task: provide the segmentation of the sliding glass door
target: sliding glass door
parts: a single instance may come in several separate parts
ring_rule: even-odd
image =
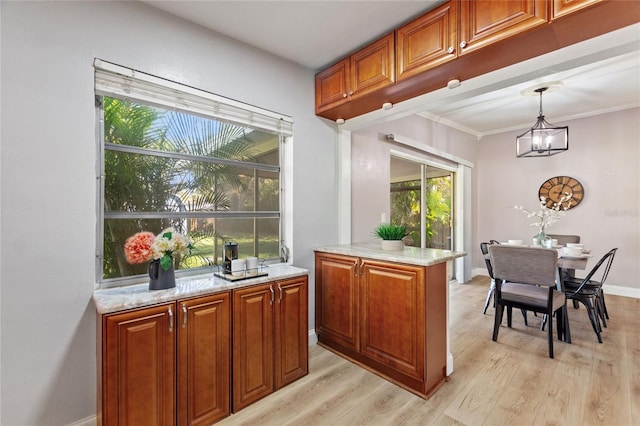
[[[423,248],[452,249],[453,233],[453,193],[454,173],[450,171],[425,163],[419,162],[396,156],[391,156],[390,209],[392,223],[405,223],[410,233],[407,244]]]

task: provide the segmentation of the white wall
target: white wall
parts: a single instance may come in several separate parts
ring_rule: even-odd
[[[136,2],[1,2],[1,111],[1,254],[1,386],[0,425],[66,425],[95,414],[96,378],[95,330],[96,324],[93,304],[96,215],[95,165],[96,149],[92,59],[97,57],[294,117],[294,213],[293,258],[296,265],[313,270],[313,247],[335,243],[337,237],[335,178],[336,126],[314,115],[314,72]],[[310,277],[310,329],[313,324],[313,273]]]
[[[369,127],[352,133],[351,171],[352,175],[352,216],[351,231],[352,241],[356,242],[373,240],[372,231],[381,221],[381,213],[385,213],[388,219],[390,215],[389,186],[390,178],[390,154],[391,150],[410,154],[419,158],[426,159],[433,156],[419,150],[394,142],[385,141],[384,135],[389,133],[407,138],[473,163],[476,161],[478,142],[476,137],[427,119],[415,116],[405,118]],[[473,168],[472,175],[476,175]]]
[[[537,209],[538,189],[545,180],[553,176],[566,175],[577,178],[585,188],[585,195],[581,204],[568,211],[566,215],[547,229],[548,233],[580,235],[583,243],[592,250],[594,259],[589,262],[588,268],[611,248],[619,247],[608,281],[609,285],[618,287],[618,293],[640,297],[640,285],[638,281],[640,273],[640,171],[640,109],[635,108],[557,124],[569,125],[569,151],[551,157],[516,159],[515,154],[515,137],[520,132],[512,132],[486,137],[481,140],[478,158],[478,199],[474,243],[475,248],[474,267],[484,267],[479,248],[480,241],[515,239],[530,241],[537,229],[528,226],[532,221],[523,213],[513,209],[512,205],[521,205],[531,210]]]

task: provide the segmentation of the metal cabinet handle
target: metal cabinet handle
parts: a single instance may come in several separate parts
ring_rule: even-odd
[[[282,301],[283,295],[283,290],[280,284],[278,284],[279,294],[279,303],[283,302]]]
[[[454,53],[455,50],[453,46],[450,46],[447,51],[449,54]]]
[[[271,295],[270,305],[273,305],[275,298],[275,293],[273,287],[273,285],[271,285],[269,289],[270,289]]]
[[[174,317],[173,312],[171,307],[170,305],[168,309],[169,321],[169,332],[171,332],[173,331],[174,323]]]
[[[357,277],[358,275],[358,262],[357,258],[354,262],[354,277]]]
[[[347,94],[345,93],[343,93],[343,98],[346,98],[347,96]]]
[[[361,260],[360,269],[360,275],[362,278],[363,274],[364,262],[365,261]]]
[[[463,48],[465,48],[467,44],[467,42],[465,41],[461,41],[460,43],[460,47]]]
[[[349,93],[349,95],[353,95],[353,90],[350,90]]]
[[[188,313],[187,312],[187,308],[185,303],[182,304],[183,317],[182,328],[185,328],[187,324],[187,317]]]

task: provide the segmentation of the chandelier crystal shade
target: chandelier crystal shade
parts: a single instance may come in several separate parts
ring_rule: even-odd
[[[541,157],[554,155],[564,151],[568,150],[568,126],[556,126],[546,121],[542,109],[542,93],[548,89],[544,87],[535,90],[540,96],[540,106],[539,115],[536,122],[531,129],[520,135],[516,139],[516,155],[518,158],[525,157]]]

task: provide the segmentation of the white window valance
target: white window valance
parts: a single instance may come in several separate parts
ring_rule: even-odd
[[[289,136],[292,136],[293,119],[290,117],[175,82],[95,58],[94,62],[95,74],[95,88],[96,94],[140,101],[151,105],[214,118]]]

